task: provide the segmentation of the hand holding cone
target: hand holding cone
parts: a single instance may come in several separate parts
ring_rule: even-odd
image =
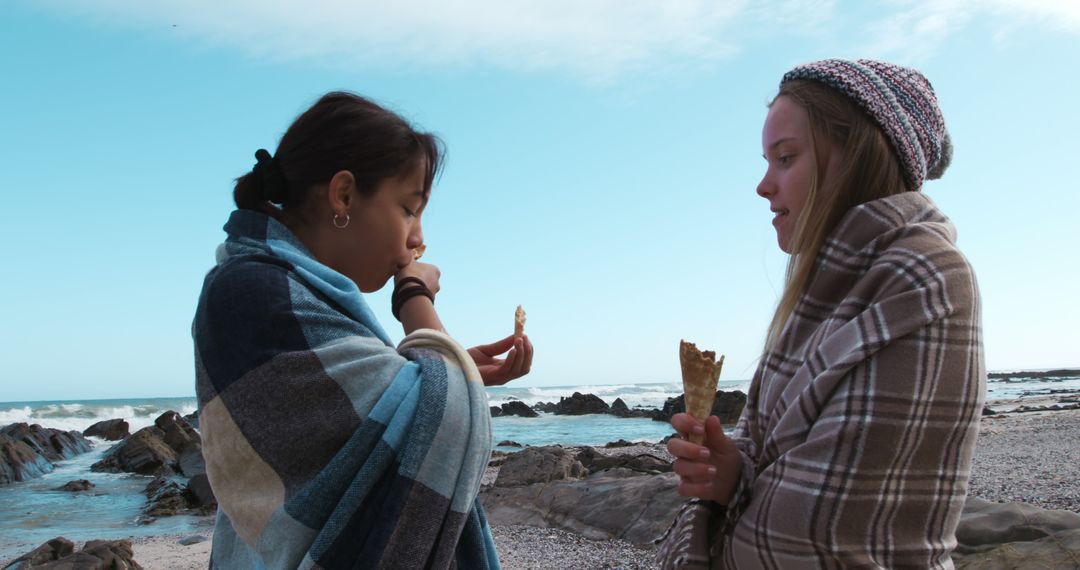
[[[716,393],[716,388],[724,359],[722,354],[717,361],[713,351],[699,351],[695,344],[680,340],[680,357],[684,390],[684,399],[687,413],[703,424],[711,413]],[[701,445],[704,441],[704,435],[697,435],[691,434],[688,439],[692,442]]]

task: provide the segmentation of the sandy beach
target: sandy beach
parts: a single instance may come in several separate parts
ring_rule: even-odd
[[[1080,464],[1080,446],[1074,445],[1080,430],[1080,410],[1016,413],[1003,412],[1020,406],[1019,401],[994,402],[992,407],[1002,413],[984,418],[977,448],[970,495],[997,502],[1022,501],[1042,507],[1080,512],[1080,480],[1076,477],[1075,466]],[[635,569],[652,567],[652,552],[633,544],[620,540],[593,541],[562,530],[519,526],[495,526],[493,530],[503,566],[508,569],[595,569],[608,568]],[[179,544],[180,539],[191,535],[175,535],[134,539],[135,559],[148,570],[181,570],[206,568],[211,546],[210,529],[199,533],[208,540],[187,546]],[[601,450],[605,453],[638,453],[667,454],[660,446],[635,447]],[[1025,398],[1022,405],[1041,405],[1037,399]]]

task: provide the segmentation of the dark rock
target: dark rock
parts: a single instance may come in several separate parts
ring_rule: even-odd
[[[673,472],[661,475],[642,475],[615,469],[577,481],[560,481],[516,487],[494,486],[481,492],[480,497],[491,525],[523,525],[558,528],[574,532],[595,540],[620,539],[647,546],[669,526],[675,513],[686,499],[676,493],[678,478]]]
[[[166,444],[179,454],[192,445],[197,445],[201,447],[201,437],[195,429],[175,411],[169,410],[160,415],[155,421],[155,426],[162,430],[164,434],[163,438]]]
[[[130,434],[128,421],[122,419],[112,419],[98,422],[92,425],[81,433],[86,436],[91,436],[100,437],[109,441],[117,441],[129,436]]]
[[[540,447],[530,447],[507,457],[499,471],[495,486],[519,486],[587,476],[588,472],[574,454],[558,446],[542,446]]]
[[[998,413],[986,405],[983,409],[982,412],[982,416],[988,416],[995,415]]]
[[[585,447],[577,454],[576,458],[592,475],[605,470],[619,468],[645,474],[658,474],[672,471],[672,462],[649,454],[627,455],[604,455],[597,452],[592,447]]]
[[[616,398],[610,408],[610,413],[618,417],[628,418],[647,417],[652,417],[654,412],[652,410],[630,409],[621,398]]]
[[[556,403],[546,402],[539,402],[533,405],[532,409],[539,412],[548,413],[554,413],[557,407]]]
[[[170,475],[178,472],[190,477],[205,472],[205,462],[201,454],[201,437],[192,425],[176,412],[171,410],[160,415],[155,421],[155,425],[140,430],[109,450],[103,459],[91,466],[91,471],[118,472],[129,472],[155,476]]]
[[[147,475],[166,475],[174,473],[178,470],[176,451],[164,442],[164,434],[161,429],[153,426],[142,429],[115,446],[107,452],[104,458],[91,466],[91,470],[97,472],[129,472]]]
[[[520,443],[510,440],[505,440],[498,443],[496,447],[515,447],[519,448],[524,447]]]
[[[719,417],[722,424],[734,424],[738,421],[746,402],[746,394],[740,391],[717,391],[711,414]],[[658,421],[670,422],[671,417],[677,413],[685,412],[684,396],[680,395],[676,397],[667,399],[662,409],[651,418]]]
[[[63,537],[58,537],[48,541],[35,549],[21,556],[13,561],[5,570],[39,567],[45,563],[57,560],[71,555],[74,551],[74,543]]]
[[[134,558],[130,540],[103,541],[99,540],[88,541],[80,551],[73,553],[73,543],[59,536],[13,562],[6,570],[38,569],[45,570],[143,570]]]
[[[0,433],[0,485],[36,478],[52,471],[54,467],[46,458],[39,454],[25,442],[19,441],[4,433]]]
[[[206,469],[205,460],[202,451],[201,444],[190,445],[178,455],[178,464],[181,472],[184,476],[189,478],[206,473]]]
[[[600,398],[592,394],[583,394],[576,392],[571,396],[561,398],[554,412],[557,415],[574,415],[597,414],[609,413],[610,409],[608,405]]]
[[[88,480],[84,479],[80,480],[76,480],[70,481],[64,485],[56,489],[58,490],[72,492],[80,492],[89,490],[95,488],[94,484]]]
[[[491,406],[489,407],[492,418],[493,417],[498,417],[502,416],[502,408],[497,406]]]
[[[216,507],[216,498],[205,474],[201,474],[191,478],[185,491],[185,497],[188,505],[193,508],[204,510],[211,510]]]
[[[606,448],[616,448],[627,447],[637,445],[636,443],[624,439],[620,439],[613,442],[609,442],[603,446]]]
[[[198,411],[188,414],[181,417],[190,424],[194,429],[199,430],[199,418]]]
[[[512,401],[502,404],[501,408],[504,416],[515,415],[522,417],[537,417],[538,413],[533,410],[523,402],[519,401]]]
[[[48,428],[44,428],[36,424],[16,423],[0,428],[0,433],[6,434],[15,440],[24,442],[37,453],[50,462],[56,462],[72,458],[91,449],[93,444],[78,431],[65,431]]]
[[[147,515],[151,517],[173,516],[182,512],[187,508],[188,504],[183,488],[176,482],[163,477],[157,477],[146,486],[145,493],[149,501],[142,511]]]

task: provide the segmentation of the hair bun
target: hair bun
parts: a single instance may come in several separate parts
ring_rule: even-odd
[[[288,185],[287,181],[281,172],[278,163],[266,149],[259,149],[254,153],[257,161],[252,170],[255,175],[256,184],[263,198],[275,204],[283,204],[287,196]]]

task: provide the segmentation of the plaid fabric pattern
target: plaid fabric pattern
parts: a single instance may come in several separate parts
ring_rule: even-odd
[[[490,415],[484,386],[468,353],[446,334],[429,330],[414,331],[394,349],[353,282],[316,261],[284,226],[259,212],[235,211],[224,228],[229,237],[218,251],[218,263],[206,277],[193,325],[200,420],[208,476],[219,503],[210,568],[465,568],[498,569],[499,564],[492,536],[476,494],[491,451]]]
[[[977,287],[969,264],[955,246],[955,229],[925,194],[909,192],[860,205],[846,214],[819,255],[816,273],[773,350],[765,355],[753,379],[734,437],[744,458],[744,474],[714,544],[714,564],[724,568],[952,568],[950,557],[965,496],[986,387]]]

